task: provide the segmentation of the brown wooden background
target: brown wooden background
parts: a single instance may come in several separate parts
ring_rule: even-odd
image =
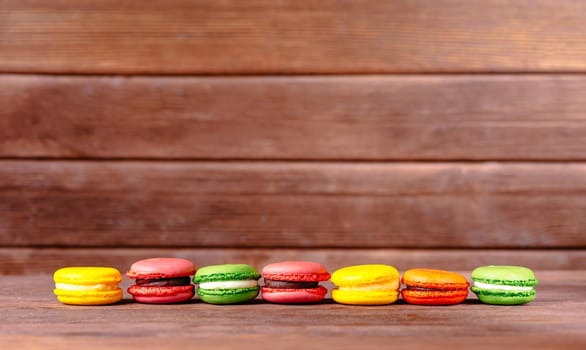
[[[523,264],[538,269],[578,269],[586,266],[586,3],[580,0],[532,1],[471,0],[403,1],[125,1],[7,0],[0,2],[0,274],[48,273],[66,264],[108,264],[124,270],[136,259],[160,255],[186,257],[200,265],[245,261],[258,267],[275,260],[308,259],[322,262],[332,269],[355,263],[382,262],[404,269],[419,266],[464,270],[483,264]]]

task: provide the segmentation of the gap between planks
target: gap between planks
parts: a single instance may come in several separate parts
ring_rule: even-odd
[[[307,260],[322,263],[331,271],[349,265],[373,263],[391,264],[402,271],[416,267],[427,267],[451,270],[471,270],[478,266],[494,264],[501,265],[521,265],[542,270],[553,270],[560,269],[567,270],[584,269],[586,265],[586,250],[498,250],[480,249],[476,250],[456,249],[447,250],[403,249],[304,249],[262,248],[132,248],[8,248],[0,248],[0,274],[9,275],[23,275],[45,273],[52,273],[57,269],[64,266],[86,265],[91,266],[99,265],[112,266],[124,272],[135,261],[146,258],[159,256],[184,258],[194,262],[199,267],[209,265],[231,263],[247,263],[260,270],[265,265],[276,261],[291,260]]]

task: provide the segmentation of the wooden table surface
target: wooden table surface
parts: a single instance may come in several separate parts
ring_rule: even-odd
[[[197,301],[179,305],[146,305],[132,302],[125,292],[125,298],[120,304],[100,307],[78,307],[59,304],[52,293],[53,283],[50,275],[19,276],[4,276],[0,292],[2,311],[0,327],[0,343],[3,349],[43,349],[148,348],[176,349],[184,346],[217,349],[244,347],[266,348],[357,347],[367,349],[394,347],[436,349],[454,347],[492,348],[505,345],[514,348],[565,348],[584,349],[586,345],[586,271],[536,271],[540,282],[537,299],[528,305],[512,307],[481,305],[472,294],[464,304],[445,307],[429,307],[409,305],[401,301],[393,305],[373,307],[339,305],[329,300],[317,305],[273,305],[258,300],[252,304],[225,306],[208,305]],[[131,282],[126,280],[121,284],[125,289]]]

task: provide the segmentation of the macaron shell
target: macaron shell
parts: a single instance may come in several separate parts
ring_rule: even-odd
[[[478,281],[490,284],[497,284],[519,286],[534,286],[538,284],[538,282],[533,271],[528,268],[520,266],[498,265],[491,265],[489,266],[485,266],[479,267],[473,270],[471,276],[473,281]]]
[[[316,282],[329,280],[330,276],[325,267],[318,263],[306,261],[286,261],[282,262],[274,263],[265,266],[262,271],[263,278],[267,279],[283,281]]]
[[[332,292],[332,299],[338,303],[352,305],[382,305],[391,304],[397,301],[399,292],[397,291],[355,291],[334,289]]]
[[[54,273],[53,278],[56,283],[62,283],[80,285],[107,284],[116,284],[122,280],[122,277],[120,273],[117,269],[110,267],[65,267],[59,269]]]
[[[194,275],[196,270],[194,264],[187,260],[179,258],[151,258],[138,261],[132,264],[127,274],[128,277],[135,279],[151,279],[170,278]]]
[[[482,303],[494,305],[520,305],[528,303],[532,301],[536,298],[536,290],[526,291],[512,291],[490,290],[483,289],[475,287],[471,287],[472,291],[476,294],[478,298]]]
[[[341,287],[355,287],[363,285],[369,285],[396,281],[398,285],[400,275],[397,269],[393,266],[377,264],[370,264],[368,265],[358,265],[345,267],[337,270],[332,274],[331,279],[332,283]]]
[[[72,291],[59,289],[55,289],[54,292],[60,302],[64,304],[88,306],[95,305],[105,305],[117,303],[123,298],[123,291],[120,289],[112,291],[103,291],[105,292],[94,291],[90,292],[86,291]]]
[[[400,292],[403,298],[408,304],[423,305],[453,305],[461,303],[465,300],[468,294],[468,289],[452,290],[440,290],[436,291],[424,290],[426,291],[418,290],[412,290],[404,289]]]
[[[322,286],[318,286],[317,288],[305,289],[281,289],[265,287],[262,287],[262,296],[263,300],[273,303],[289,304],[308,303],[316,303],[322,301],[328,290]]]
[[[184,293],[179,293],[175,295],[165,296],[133,296],[134,300],[140,303],[149,304],[165,304],[182,303],[188,301],[192,299],[194,294],[191,292],[182,292]]]
[[[128,293],[132,295],[136,302],[157,304],[170,303],[177,303],[186,301],[192,299],[195,293],[195,285],[181,286],[167,286],[163,287],[153,286],[142,286],[134,285],[128,288]]]
[[[429,291],[413,290],[403,289],[400,294],[407,303],[417,305],[453,305],[463,303],[468,295],[468,290],[464,289],[458,290],[436,291]]]
[[[213,265],[200,268],[195,275],[193,279],[194,283],[222,281],[243,280],[253,279],[257,281],[260,277],[260,274],[252,266],[244,264],[227,264],[223,265]]]
[[[444,270],[426,269],[411,269],[404,272],[402,279],[402,282],[407,285],[424,288],[448,288],[453,289],[464,288],[468,288],[469,284],[466,278],[462,275],[458,273]]]
[[[211,304],[221,305],[230,304],[242,303],[256,298],[259,293],[260,287],[253,287],[249,288],[225,289],[198,289],[197,293],[202,301]]]

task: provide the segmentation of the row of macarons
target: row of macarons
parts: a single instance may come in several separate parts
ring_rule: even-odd
[[[317,303],[324,299],[328,289],[318,283],[330,280],[335,286],[331,294],[333,300],[338,303],[352,305],[384,305],[396,302],[400,295],[407,303],[421,305],[452,305],[462,303],[467,297],[470,288],[482,303],[501,305],[517,305],[527,303],[535,299],[535,287],[538,282],[532,269],[520,266],[484,266],[476,268],[471,274],[472,286],[462,274],[444,270],[416,268],[405,271],[402,276],[394,266],[380,264],[356,265],[339,269],[330,274],[322,264],[308,261],[286,261],[273,263],[264,267],[261,273],[248,264],[231,264],[206,266],[197,270],[193,262],[178,258],[152,258],[136,261],[125,274],[136,282],[127,289],[134,300],[141,303],[156,304],[179,303],[191,300],[197,291],[200,300],[207,303],[220,305],[242,303],[255,299],[260,292],[263,300],[273,303],[290,304]],[[113,267],[63,267],[54,273],[55,288],[54,292],[61,303],[75,305],[103,305],[116,303],[122,299],[123,293],[118,284],[122,279],[120,272]],[[264,282],[262,286],[257,281],[262,277]]]

